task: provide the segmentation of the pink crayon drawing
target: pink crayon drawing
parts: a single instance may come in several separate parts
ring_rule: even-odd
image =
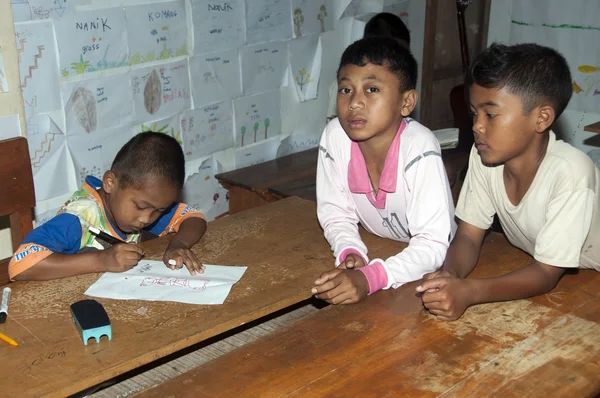
[[[179,278],[159,277],[147,277],[141,282],[140,286],[145,286],[156,285],[176,287],[184,288],[188,288],[195,291],[201,292],[205,290],[210,282],[210,280],[204,280],[198,281],[201,286],[192,286],[191,281],[188,279]]]

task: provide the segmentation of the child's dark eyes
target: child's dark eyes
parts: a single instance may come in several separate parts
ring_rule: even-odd
[[[376,87],[369,87],[367,90],[368,94],[369,93],[379,92],[380,90]]]
[[[492,114],[486,113],[486,117],[490,119],[492,119],[496,117],[498,115],[496,114]]]
[[[338,93],[342,94],[346,94],[350,93],[351,90],[348,88],[343,88],[339,89]]]

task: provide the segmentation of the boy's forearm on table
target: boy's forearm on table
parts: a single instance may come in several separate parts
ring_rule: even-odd
[[[100,257],[101,252],[89,252],[91,253],[71,254],[54,253],[34,265],[30,268],[15,276],[14,280],[42,280],[55,279],[64,277],[89,273],[103,272],[106,268]]]
[[[183,221],[177,233],[173,237],[169,245],[184,245],[189,249],[199,241],[206,231],[207,227],[207,224],[205,220],[200,218],[190,218]]]
[[[480,245],[478,245],[474,242],[467,239],[456,237],[450,246],[446,255],[443,267],[443,270],[454,273],[459,278],[465,278],[470,274],[478,262],[480,250]]]

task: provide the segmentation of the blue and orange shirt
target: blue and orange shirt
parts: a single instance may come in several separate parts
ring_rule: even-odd
[[[138,242],[140,237],[139,233],[125,235],[108,219],[102,199],[98,192],[102,185],[100,180],[92,176],[88,176],[81,189],[74,193],[71,197],[60,209],[54,218],[30,232],[14,254],[9,264],[9,274],[11,279],[33,266],[53,253],[74,254],[86,247],[93,247],[101,250],[105,248],[102,242],[89,232],[89,226],[97,228],[124,242]],[[188,218],[195,217],[204,218],[203,214],[195,209],[183,203],[174,203],[156,222],[145,229],[151,233],[160,236],[170,233],[177,232],[182,221]]]

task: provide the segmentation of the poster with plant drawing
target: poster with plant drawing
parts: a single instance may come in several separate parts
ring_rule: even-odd
[[[33,20],[51,19],[56,20],[75,14],[76,0],[10,0],[14,22],[19,22]]]
[[[128,88],[129,84],[129,77],[127,73],[119,73],[96,78],[65,83],[61,83],[61,93],[64,106],[66,131],[68,135],[80,134],[93,135],[98,130],[103,130],[110,127],[131,123],[133,110],[131,92]]]
[[[208,221],[212,221],[217,217],[227,212],[229,207],[228,200],[229,200],[228,191],[222,187],[214,177],[214,176],[222,171],[217,161],[210,157],[186,165],[186,169],[191,171],[186,179],[183,189],[182,194],[184,202],[198,210],[202,211]]]
[[[244,47],[241,51],[240,59],[242,72],[242,90],[244,95],[248,95],[278,89],[282,86],[287,68],[287,42],[269,42],[251,46]]]
[[[179,125],[179,115],[171,117],[156,121],[146,122],[142,124],[138,125],[133,128],[133,135],[149,132],[154,132],[166,134],[174,138],[183,146],[183,142],[181,129]]]
[[[570,67],[573,93],[567,109],[596,112],[600,111],[600,53],[597,49],[600,41],[600,23],[598,19],[600,12],[600,2],[577,0],[570,2],[564,2],[556,0],[541,1],[537,0],[531,0],[527,2],[515,2],[512,10],[510,43],[527,43],[532,42],[553,48],[560,52],[566,59]]]
[[[188,40],[185,4],[183,0],[172,1],[126,7],[125,12],[127,24],[127,34],[131,65],[188,55]]]
[[[236,140],[236,146],[241,147],[256,143],[281,134],[280,95],[280,90],[273,91],[251,96],[239,98],[234,101],[234,113]]]
[[[295,85],[297,94],[301,102],[316,98],[321,69],[322,49],[320,35],[317,34],[296,39],[289,42],[289,60],[293,77],[293,84]]]
[[[41,114],[27,118],[27,137],[35,190],[36,201],[42,201],[62,195],[75,189],[71,160],[67,150],[65,135],[48,115]]]
[[[59,84],[58,79],[59,78],[56,55],[56,46],[52,21],[35,21],[35,22],[15,23],[15,35],[20,76],[20,83],[23,96],[25,114],[27,117],[35,114],[57,110],[61,108]]]
[[[293,38],[291,13],[291,4],[290,0],[246,0],[246,10],[247,44],[259,43],[276,40],[283,40]]]
[[[322,0],[292,0],[292,18],[294,29],[294,37],[298,38],[307,35],[322,33],[333,29],[333,15],[328,5],[330,1]]]
[[[241,96],[241,78],[238,54],[238,50],[228,50],[223,52],[204,54],[190,58],[191,82],[194,106],[197,107]]]
[[[129,65],[125,19],[123,8],[106,8],[88,11],[78,11],[75,15],[63,18],[60,22],[55,25],[59,54],[61,76],[75,76]]]
[[[191,99],[187,60],[180,61],[143,68],[135,69],[130,72],[131,88],[133,92],[134,114],[134,123],[139,124],[152,120],[162,119],[176,114],[191,107]]]
[[[82,184],[86,176],[91,175],[101,179],[105,171],[109,169],[119,149],[132,137],[130,126],[121,125],[98,131],[94,134],[84,135],[67,135],[67,144],[73,160],[75,171],[76,182],[78,187]]]
[[[275,137],[243,148],[236,149],[235,154],[235,165],[236,169],[250,166],[272,160],[276,158],[280,142],[279,137]]]
[[[184,144],[185,155],[187,161],[194,160],[234,146],[234,141],[232,101],[224,101],[195,109],[187,110],[181,113],[180,118],[180,123]]]
[[[232,0],[224,2],[216,2],[212,0],[191,0],[191,12],[194,34],[194,54],[200,54],[238,48],[244,45],[246,41],[245,18],[245,0]]]

